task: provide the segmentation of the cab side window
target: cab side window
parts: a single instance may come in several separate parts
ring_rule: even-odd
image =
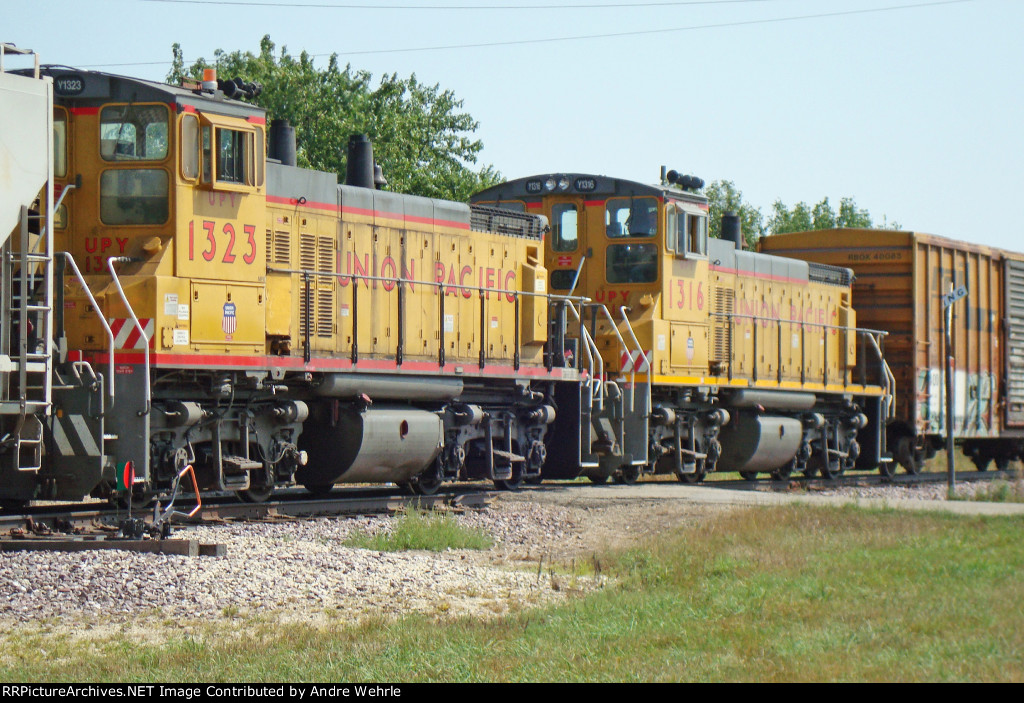
[[[705,256],[707,252],[707,246],[708,232],[706,215],[689,213],[682,209],[678,204],[666,204],[666,227],[668,248],[680,256]]]
[[[199,175],[199,119],[193,114],[187,114],[182,117],[180,138],[181,148],[181,166],[182,176],[189,180],[196,180]]]
[[[559,252],[570,252],[576,250],[578,242],[578,214],[576,205],[572,203],[556,203],[552,208],[552,250]]]
[[[699,256],[705,256],[707,253],[707,240],[708,236],[707,225],[707,217],[703,215],[688,214],[686,217],[687,223],[687,252]]]
[[[200,148],[203,182],[217,185],[242,186],[243,190],[252,187],[263,186],[265,169],[265,158],[263,133],[258,130],[234,129],[216,124],[203,124],[200,134]]]

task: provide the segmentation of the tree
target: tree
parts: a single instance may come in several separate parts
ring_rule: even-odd
[[[262,84],[262,93],[252,101],[268,110],[268,119],[285,118],[296,128],[298,165],[338,174],[344,180],[347,140],[351,134],[364,133],[374,142],[375,159],[382,164],[391,191],[464,201],[473,193],[501,181],[501,176],[490,164],[473,170],[483,143],[471,137],[479,125],[469,114],[461,111],[463,103],[450,91],[419,82],[415,75],[400,79],[397,74],[385,75],[374,88],[371,73],[339,66],[337,55],[332,55],[324,69],[318,69],[305,50],[296,59],[283,46],[277,55],[269,35],[262,38],[258,56],[249,52],[216,50],[212,63],[201,58],[186,69],[179,44],[173,44],[173,64],[166,80],[176,85],[184,78],[200,79],[204,68],[217,67],[219,78],[239,77]]]
[[[838,214],[834,211],[826,196],[822,201],[810,208],[805,202],[798,202],[792,209],[788,209],[780,199],[774,202],[772,208],[772,214],[767,223],[767,234],[838,228],[858,228],[867,229],[876,227],[868,211],[857,206],[854,198],[846,197],[841,199]],[[897,222],[888,222],[885,217],[877,228],[894,229],[901,229]]]
[[[837,227],[860,228],[873,228],[872,219],[866,209],[858,209],[853,198],[846,197],[841,199],[839,212],[836,225]],[[895,230],[899,228],[899,224],[893,223]]]
[[[709,233],[712,238],[719,238],[721,234],[721,216],[727,212],[734,212],[739,215],[743,234],[748,248],[754,248],[758,239],[764,234],[761,210],[743,201],[742,192],[737,189],[732,181],[719,180],[710,183],[703,191],[709,201]]]

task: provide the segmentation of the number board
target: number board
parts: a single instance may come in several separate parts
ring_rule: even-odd
[[[194,194],[194,212],[178,223],[176,263],[180,275],[193,278],[256,282],[266,280],[266,235],[265,206],[260,195],[198,190]]]

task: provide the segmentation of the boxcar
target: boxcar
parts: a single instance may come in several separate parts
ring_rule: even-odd
[[[994,461],[1001,469],[1024,452],[1024,255],[918,232],[853,229],[834,229],[778,235],[761,239],[761,251],[854,269],[853,301],[861,325],[888,331],[885,352],[896,378],[896,417],[888,426],[889,445],[900,465],[913,474],[942,446],[947,434],[945,406],[943,296],[963,286],[968,295],[953,304],[951,350],[955,366],[953,437],[981,471]]]

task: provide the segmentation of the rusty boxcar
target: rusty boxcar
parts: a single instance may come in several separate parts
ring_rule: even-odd
[[[896,378],[896,417],[888,426],[889,445],[899,463],[911,474],[919,471],[924,461],[940,450],[947,433],[945,413],[943,295],[964,286],[968,296],[952,305],[952,354],[955,366],[953,438],[981,471],[994,461],[1001,469],[1024,452],[1024,255],[918,232],[859,229],[834,229],[775,235],[761,239],[760,251],[854,269],[853,301],[860,324],[889,332],[885,352]]]

